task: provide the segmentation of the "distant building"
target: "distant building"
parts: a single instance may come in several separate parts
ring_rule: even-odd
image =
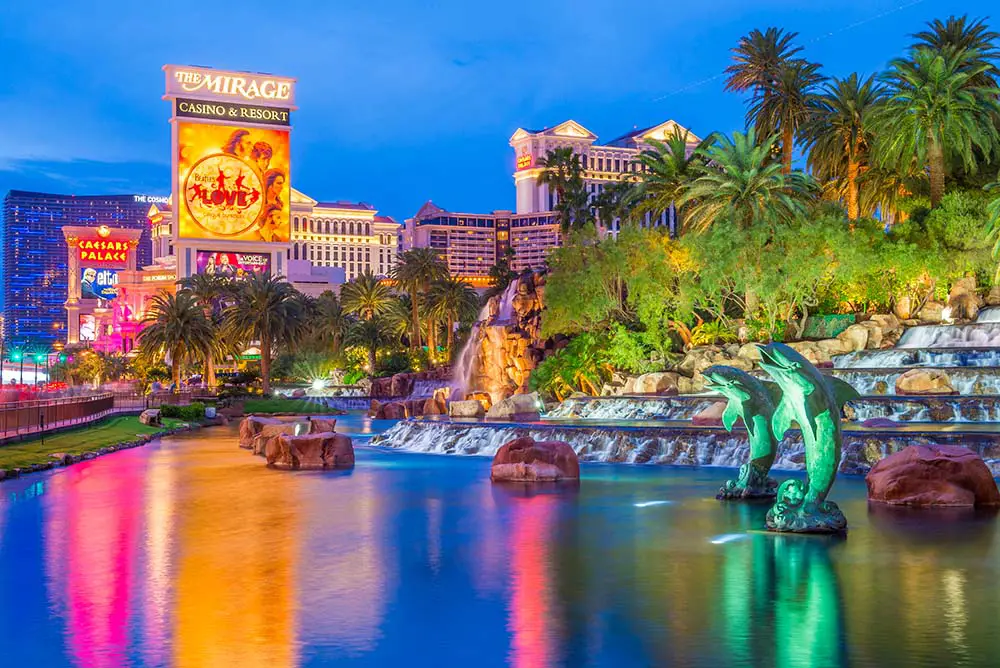
[[[0,231],[1,258],[0,275],[4,338],[9,344],[47,346],[58,340],[66,340],[64,307],[68,283],[68,268],[62,227],[69,225],[95,228],[105,224],[110,227],[142,230],[137,259],[140,264],[148,264],[151,260],[150,234],[146,215],[151,203],[166,199],[139,195],[108,195],[80,196],[29,192],[12,190],[5,196]]]
[[[508,247],[513,250],[512,268],[516,271],[544,266],[549,252],[561,243],[556,194],[538,180],[545,168],[539,162],[552,150],[568,146],[578,156],[584,169],[584,184],[591,202],[609,185],[639,173],[638,155],[649,146],[649,140],[665,141],[677,130],[683,133],[686,129],[671,121],[627,133],[605,144],[597,144],[597,135],[570,119],[550,129],[536,130],[518,129],[508,141],[514,150],[516,211],[498,210],[488,213],[454,213],[441,208],[429,201],[411,218],[406,220],[400,243],[401,248],[427,247],[436,249],[447,263],[452,274],[463,277],[474,283],[485,282],[489,268],[500,258]],[[646,215],[645,225],[674,227],[673,210],[669,210],[653,216]],[[599,231],[605,235],[618,235],[620,220],[610,221],[598,221]],[[689,133],[688,146],[691,151],[701,139]]]
[[[370,204],[341,201],[331,202],[319,202],[292,188],[291,195],[291,239],[287,257],[288,261],[307,260],[315,267],[340,267],[344,274],[334,273],[330,276],[342,276],[339,281],[350,280],[367,270],[378,276],[388,276],[398,253],[400,224],[390,217],[378,215],[378,211]],[[153,233],[153,257],[160,258],[172,255],[173,216],[169,204],[149,212]]]
[[[520,215],[507,211],[495,211],[490,214],[470,214],[449,212],[427,201],[412,219],[407,219],[404,234],[404,247],[424,247],[436,249],[447,263],[451,274],[465,278],[473,283],[485,283],[489,268],[502,258],[508,247],[514,251],[511,267],[516,271],[544,267],[548,251],[559,244],[559,218],[553,213]]]
[[[553,149],[568,147],[579,157],[584,168],[584,181],[591,202],[608,186],[640,171],[640,165],[636,158],[641,152],[649,147],[649,140],[664,141],[672,137],[675,131],[687,132],[686,128],[671,120],[649,127],[633,130],[604,144],[597,144],[597,135],[574,121],[568,120],[550,129],[538,130],[517,129],[508,142],[515,152],[515,163],[516,213],[521,214],[551,212],[557,203],[557,195],[537,179],[545,169],[538,163]],[[672,211],[665,211],[658,217],[647,217],[646,224],[651,226],[672,225]],[[616,235],[621,223],[617,220],[599,221],[602,233]],[[690,152],[702,140],[689,132],[687,145]]]

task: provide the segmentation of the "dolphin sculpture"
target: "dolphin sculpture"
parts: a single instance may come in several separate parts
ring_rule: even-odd
[[[727,405],[722,417],[723,424],[730,433],[737,419],[742,419],[747,430],[750,447],[750,460],[742,465],[737,480],[726,480],[716,497],[721,500],[734,499],[771,498],[775,496],[776,481],[768,475],[775,458],[777,441],[772,434],[771,423],[775,407],[775,400],[768,385],[744,371],[728,366],[712,366],[703,372],[707,388],[718,392],[727,398]]]
[[[841,409],[846,402],[860,396],[852,386],[840,380],[824,375],[794,349],[780,342],[759,346],[761,353],[760,365],[771,377],[781,390],[781,398],[774,411],[771,426],[775,438],[780,440],[793,422],[798,424],[804,444],[807,480],[805,485],[798,479],[787,480],[778,487],[776,504],[767,512],[766,523],[769,530],[791,532],[832,533],[846,531],[847,521],[837,505],[825,499],[834,482],[841,458],[842,446]]]

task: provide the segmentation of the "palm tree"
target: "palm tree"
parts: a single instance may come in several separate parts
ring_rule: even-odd
[[[478,313],[480,304],[479,296],[473,287],[458,277],[450,277],[436,281],[430,288],[428,296],[432,311],[447,324],[447,349],[450,360],[453,351],[454,335],[454,326],[457,321],[474,319]]]
[[[964,52],[966,54],[964,66],[974,68],[986,67],[970,79],[969,85],[973,87],[996,88],[1000,72],[994,62],[1000,58],[1000,49],[996,48],[1000,40],[1000,34],[990,30],[984,19],[970,20],[966,14],[960,17],[951,16],[944,22],[936,19],[927,23],[927,29],[913,35],[917,41],[914,46],[928,48],[938,51]]]
[[[404,293],[398,295],[390,303],[381,317],[386,328],[392,335],[398,339],[412,335],[411,324],[411,295]]]
[[[236,303],[225,311],[223,318],[224,330],[230,339],[246,343],[257,340],[260,344],[262,388],[264,395],[270,394],[270,375],[271,361],[275,345],[294,345],[304,332],[305,323],[303,317],[304,303],[299,294],[282,276],[275,276],[267,272],[250,274],[236,284],[237,298]]]
[[[753,119],[755,128],[761,137],[779,132],[781,138],[782,166],[783,174],[791,174],[794,139],[800,128],[809,117],[816,88],[825,78],[819,71],[820,65],[802,60],[795,60],[781,64],[774,80],[767,94],[756,96],[749,109],[749,117]]]
[[[679,199],[679,206],[691,205],[687,219],[690,226],[697,230],[704,230],[717,221],[725,220],[743,229],[762,223],[774,224],[787,221],[805,212],[806,204],[818,189],[813,179],[798,169],[787,175],[783,174],[781,164],[770,159],[777,137],[771,136],[758,143],[755,133],[752,129],[745,133],[734,133],[731,139],[723,135],[717,136],[714,144],[704,152],[706,164],[699,168],[700,175],[691,183]]]
[[[844,79],[834,78],[824,86],[823,94],[814,97],[811,117],[802,132],[809,152],[808,164],[814,176],[829,187],[841,200],[845,201],[849,220],[857,220],[860,216],[859,193],[859,177],[862,170],[868,167],[870,147],[874,140],[873,116],[884,95],[884,90],[871,76],[861,81],[855,72]]]
[[[180,369],[187,355],[203,353],[213,344],[214,335],[211,324],[205,315],[204,309],[197,299],[189,290],[181,289],[175,294],[163,292],[153,297],[143,322],[146,326],[141,331],[138,338],[141,353],[151,359],[158,358],[165,355],[169,357],[174,387],[180,388]]]
[[[546,185],[556,193],[555,209],[560,215],[560,222],[563,233],[575,228],[582,228],[591,221],[589,197],[583,179],[584,167],[571,147],[561,147],[547,151],[546,155],[538,160],[537,165],[543,169],[537,179],[538,185]]]
[[[704,151],[716,140],[714,136],[706,138],[692,148],[690,132],[675,128],[673,133],[666,141],[648,140],[649,148],[642,151],[636,159],[642,167],[641,177],[632,196],[639,201],[634,210],[635,215],[642,216],[648,213],[657,218],[674,205],[678,230],[684,226],[687,209],[677,204],[689,183],[698,175],[698,167],[703,164]]]
[[[392,277],[401,287],[409,292],[411,303],[411,325],[412,329],[410,343],[413,350],[421,346],[420,326],[420,294],[426,292],[432,282],[448,276],[448,268],[437,251],[431,248],[413,248],[400,254],[392,271]],[[428,341],[433,351],[433,330],[428,322]]]
[[[216,339],[220,339],[221,325],[221,311],[224,298],[232,294],[232,283],[219,276],[202,273],[197,273],[179,280],[178,285],[187,290],[195,297],[204,310],[206,317],[209,321]],[[214,360],[217,346],[209,346],[204,350],[205,372],[206,383],[209,389],[213,389],[217,386]]]
[[[344,311],[366,320],[380,315],[392,299],[391,289],[371,272],[364,272],[351,281],[341,287],[340,302]]]
[[[967,66],[967,52],[962,51],[915,48],[908,59],[894,60],[884,78],[888,88],[886,102],[875,116],[876,152],[880,165],[906,171],[914,164],[927,169],[930,186],[931,207],[936,207],[944,196],[945,182],[945,156],[952,155],[973,172],[976,168],[976,151],[991,156],[1000,142],[1000,136],[990,117],[998,108],[995,90],[972,86],[970,80],[986,71],[986,65]]]
[[[753,93],[748,101],[747,126],[752,125],[761,137],[780,132],[782,136],[782,150],[784,174],[791,173],[791,162],[794,134],[807,115],[808,103],[813,89],[822,79],[818,72],[819,66],[795,57],[802,49],[792,44],[798,33],[785,33],[781,28],[769,27],[763,33],[756,28],[745,36],[733,50],[733,63],[724,70],[727,75],[725,89],[729,91]]]
[[[369,375],[374,378],[376,367],[376,356],[379,349],[383,346],[392,342],[393,338],[387,327],[383,318],[377,315],[370,318],[360,320],[356,322],[348,329],[345,340],[348,345],[362,347],[367,351],[368,357]]]
[[[315,312],[311,320],[312,334],[317,342],[334,350],[339,349],[344,340],[347,330],[351,323],[351,317],[346,313],[336,295],[331,291],[325,291],[315,300]]]

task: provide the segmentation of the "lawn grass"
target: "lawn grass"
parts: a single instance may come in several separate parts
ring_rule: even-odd
[[[121,442],[135,439],[138,435],[150,435],[160,433],[180,425],[183,421],[178,419],[164,418],[162,427],[148,426],[140,423],[137,416],[116,416],[101,421],[95,424],[83,426],[45,436],[44,440],[39,436],[34,436],[28,439],[0,446],[0,469],[23,468],[52,461],[50,455],[56,453],[79,455]]]
[[[265,399],[248,399],[243,402],[244,413],[253,414],[294,413],[294,414],[311,415],[342,414],[342,411],[328,407],[316,402],[300,399],[276,398],[269,398]]]

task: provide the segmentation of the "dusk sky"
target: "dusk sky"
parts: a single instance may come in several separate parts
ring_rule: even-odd
[[[53,0],[7,0],[0,8],[0,58],[5,64],[0,82],[0,194],[14,188],[80,194],[169,193],[169,104],[162,100],[165,62],[297,76],[299,110],[294,116],[292,186],[317,199],[366,201],[402,221],[428,199],[452,211],[481,212],[514,207],[513,152],[506,142],[518,127],[543,128],[572,117],[606,141],[632,129],[672,119],[700,135],[743,128],[743,99],[723,91],[722,72],[739,37],[753,28],[775,25],[799,32],[806,56],[824,64],[827,75],[877,71],[899,54],[928,19],[956,14],[987,15],[994,2],[971,0],[850,0],[797,2],[780,0],[638,3],[544,0],[503,2],[367,0],[363,2],[323,1],[161,2]]]

